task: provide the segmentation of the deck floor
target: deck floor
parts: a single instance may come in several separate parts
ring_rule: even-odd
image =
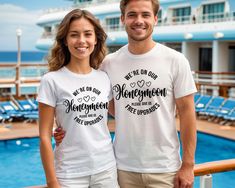
[[[36,123],[16,122],[15,122],[3,125],[1,123],[0,128],[0,140],[14,139],[18,138],[22,138],[35,137],[39,136],[38,124]],[[233,126],[223,126],[216,123],[209,122],[205,120],[197,120],[197,130],[202,132],[211,134],[235,140],[235,127]],[[108,124],[111,132],[114,132],[115,128],[115,121],[111,120]],[[177,123],[177,127],[179,127],[179,123],[178,119],[176,119]]]

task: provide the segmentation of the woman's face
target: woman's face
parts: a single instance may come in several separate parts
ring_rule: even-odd
[[[75,20],[71,22],[68,33],[66,37],[66,44],[71,55],[71,61],[86,61],[89,63],[90,56],[94,49],[97,42],[94,27],[88,20],[84,18],[80,18]]]

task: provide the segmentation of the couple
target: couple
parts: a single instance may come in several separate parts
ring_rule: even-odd
[[[49,62],[49,72],[43,77],[38,95],[40,119],[41,156],[49,187],[108,188],[114,188],[118,187],[125,188],[188,188],[192,187],[194,178],[193,171],[196,142],[196,131],[193,95],[196,90],[188,62],[183,55],[152,40],[153,29],[157,22],[157,13],[160,5],[157,0],[120,0],[121,18],[128,35],[128,44],[116,52],[107,56],[103,60],[105,53],[104,46],[106,35],[97,21],[88,11],[75,9],[65,16],[58,29],[55,46],[52,50]],[[62,142],[56,147],[54,157],[50,140],[55,116],[58,125],[66,131]],[[114,146],[115,158],[112,148],[111,140],[107,126],[107,113],[108,109],[110,114],[115,115],[116,125]],[[175,106],[177,106],[180,122],[180,136],[182,143],[182,162],[179,153],[179,143],[175,123]],[[101,63],[101,70],[97,70]]]

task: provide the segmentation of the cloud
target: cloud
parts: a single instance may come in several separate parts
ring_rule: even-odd
[[[39,10],[37,11],[32,11],[25,9],[25,8],[10,4],[0,4],[0,23],[1,27],[0,32],[0,51],[16,51],[17,49],[16,36],[16,29],[19,28],[22,30],[21,45],[21,49],[26,51],[27,50],[36,50],[35,45],[36,41],[40,36],[42,33],[42,28],[41,28],[35,24],[38,18],[42,13],[43,12]]]

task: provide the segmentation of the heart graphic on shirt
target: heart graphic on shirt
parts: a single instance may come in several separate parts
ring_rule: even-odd
[[[90,100],[90,96],[88,95],[86,96],[83,97],[83,98],[85,102],[88,102]]]
[[[130,83],[130,85],[133,89],[135,87],[136,83],[132,82],[134,83]]]
[[[151,82],[149,81],[150,82],[146,82],[146,84],[149,88],[151,86]]]
[[[137,85],[141,88],[144,86],[145,82],[144,80],[140,80],[142,81],[137,81]]]
[[[91,100],[94,101],[96,100],[96,97],[91,97]]]
[[[80,104],[82,102],[82,98],[78,98],[77,100]]]
[[[113,86],[113,90],[117,92],[118,92],[118,87],[117,86]]]

